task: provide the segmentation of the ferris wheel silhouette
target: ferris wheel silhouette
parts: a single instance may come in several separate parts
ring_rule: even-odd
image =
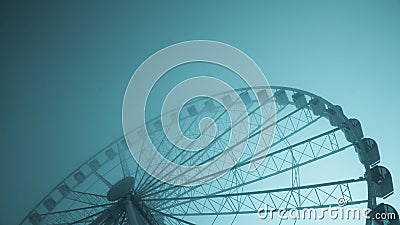
[[[173,185],[155,178],[143,170],[129,153],[129,145],[133,144],[122,137],[98,152],[77,168],[40,201],[20,224],[25,225],[54,224],[127,224],[131,225],[146,224],[238,224],[241,218],[257,217],[258,210],[265,206],[277,209],[322,209],[327,207],[348,205],[363,206],[373,209],[369,214],[372,219],[366,219],[365,224],[399,224],[398,215],[394,208],[384,203],[378,204],[377,199],[384,199],[393,194],[392,178],[388,169],[380,165],[380,155],[376,141],[364,135],[360,121],[346,116],[340,106],[331,103],[319,96],[299,89],[277,86],[272,87],[251,87],[261,99],[266,88],[272,90],[273,96],[269,101],[273,101],[276,106],[276,120],[275,135],[268,154],[256,156],[265,160],[253,171],[247,170],[253,156],[251,143],[257,143],[260,123],[254,118],[258,108],[267,106],[254,104],[256,100],[249,95],[249,88],[235,90],[247,107],[251,125],[248,148],[237,164],[227,171],[216,171],[216,173],[226,172],[217,179],[195,186],[181,186]],[[164,144],[165,136],[158,117],[149,121],[146,125],[153,141],[159,146],[158,151],[176,163],[190,165],[205,163],[221,154],[228,137],[223,131],[205,151],[189,152],[181,151],[173,146]],[[221,105],[209,104],[207,97],[190,102],[181,109],[180,123],[188,136],[198,137],[198,127],[194,126],[205,116],[213,117],[216,124],[227,130],[232,128],[225,119],[226,110]],[[365,173],[355,177],[347,177],[323,182],[319,181],[312,182],[313,175],[307,177],[306,185],[302,183],[305,177],[302,173],[303,168],[324,174],[323,167],[312,167],[325,160],[333,161],[338,160],[338,156],[354,149],[356,153],[350,162],[363,166]],[[228,93],[221,93],[234,109],[237,100]],[[302,221],[278,219],[270,222],[276,224],[294,224]],[[378,219],[374,216],[383,213],[394,214],[394,218]],[[139,138],[135,145],[145,149],[150,146]],[[140,137],[143,131],[143,126],[134,131],[133,135]],[[153,165],[158,168],[166,165]],[[343,166],[339,160],[338,167]]]

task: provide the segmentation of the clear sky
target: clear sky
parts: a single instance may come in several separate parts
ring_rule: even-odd
[[[379,144],[382,162],[392,173],[396,190],[400,187],[399,143],[400,124],[398,99],[400,95],[400,0],[347,0],[325,1],[318,0],[288,1],[195,1],[116,1],[102,2],[91,0],[87,1],[41,1],[0,3],[0,55],[1,141],[0,174],[2,178],[0,189],[0,225],[16,224],[47,193],[63,178],[90,156],[122,134],[121,116],[123,95],[127,84],[133,72],[142,61],[160,48],[182,41],[196,39],[209,39],[228,43],[244,51],[254,59],[265,73],[270,84],[296,87],[321,95],[332,102],[341,105],[346,113],[359,119],[367,136],[373,137]],[[400,210],[400,193],[396,192],[388,201]]]

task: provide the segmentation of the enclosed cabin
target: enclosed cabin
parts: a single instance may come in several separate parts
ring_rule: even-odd
[[[251,97],[249,93],[247,92],[249,91],[245,91],[239,94],[239,95],[241,99],[246,106],[247,107],[251,106],[253,102]]]
[[[29,222],[33,225],[38,225],[40,224],[42,220],[42,216],[38,213],[36,212],[32,212],[29,216],[28,218]]]
[[[108,160],[110,160],[114,159],[117,155],[113,149],[112,148],[108,148],[105,152],[105,154]]]
[[[352,119],[347,120],[343,129],[341,130],[344,132],[346,140],[351,143],[355,143],[361,139],[363,138],[363,132],[361,126],[361,122],[360,124],[359,120],[355,119],[352,118]]]
[[[193,117],[197,115],[198,115],[199,112],[198,111],[195,105],[192,105],[187,108],[187,113],[188,111],[189,116]]]
[[[296,93],[292,95],[292,98],[296,108],[298,109],[303,107],[307,105],[307,100],[304,94],[300,93]]]
[[[384,199],[393,194],[394,190],[392,178],[390,173],[388,169],[382,166],[376,166],[371,169],[371,178],[374,184],[375,196],[380,198],[384,198]]]
[[[285,90],[281,89],[281,90],[276,91],[274,95],[276,103],[281,107],[283,107],[287,106],[290,102]]]
[[[261,90],[257,92],[257,96],[259,103],[263,105],[263,104],[267,104],[266,103],[271,101],[272,99],[271,97],[266,90]]]
[[[373,208],[372,210],[368,215],[372,220],[372,225],[400,225],[399,219],[399,215],[395,209],[395,208],[390,205],[383,203],[382,203]]]
[[[326,111],[326,115],[331,125],[332,126],[339,127],[345,125],[348,119],[346,117],[343,112],[342,108],[338,105],[336,105],[329,107]]]
[[[208,113],[209,112],[214,112],[215,108],[216,108],[212,100],[211,99],[204,102],[204,106]]]
[[[380,156],[377,143],[373,139],[369,138],[363,138],[355,144],[355,149],[358,155],[360,162],[364,165],[372,167],[379,163],[380,161]]]
[[[320,99],[316,98],[313,98],[309,103],[312,111],[315,116],[323,116],[326,110],[326,106],[324,102]]]

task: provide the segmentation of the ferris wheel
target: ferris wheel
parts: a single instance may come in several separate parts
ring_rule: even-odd
[[[265,89],[270,88],[274,97],[263,101],[274,101],[276,108],[275,133],[267,155],[254,155],[254,147],[260,138],[259,109],[268,104],[253,104],[255,100],[249,93],[249,88],[237,89],[240,99],[236,99],[229,93],[221,93],[227,105],[235,110],[236,102],[240,100],[245,103],[250,123],[250,134],[247,140],[246,150],[238,163],[227,171],[216,171],[223,174],[216,179],[196,186],[176,186],[155,178],[142,169],[131,155],[129,149],[132,145],[145,149],[150,145],[142,140],[143,128],[139,128],[131,133],[137,138],[134,143],[123,136],[91,157],[62,181],[38,203],[20,224],[25,225],[58,224],[127,224],[131,225],[176,224],[241,224],[245,223],[260,224],[309,224],[310,221],[276,218],[259,218],[260,213],[273,215],[277,213],[270,209],[295,210],[354,206],[371,208],[370,217],[380,213],[395,213],[395,219],[367,219],[362,223],[371,224],[399,224],[398,215],[395,209],[389,205],[378,202],[394,193],[391,175],[388,169],[380,165],[380,157],[377,142],[363,134],[360,121],[346,116],[340,106],[331,103],[321,97],[305,91],[293,88],[275,87],[252,87],[259,99],[263,99]],[[172,145],[166,143],[164,129],[168,129],[169,124],[161,124],[159,117],[153,119],[146,124],[149,134],[160,153],[173,162],[184,165],[202,164],[220,155],[229,138],[236,138],[228,132],[237,123],[228,123],[225,108],[217,104],[210,104],[207,98],[190,101],[180,111],[180,125],[186,136],[196,138],[199,134],[197,123],[204,117],[214,118],[219,130],[213,142],[205,150],[193,152],[180,151]],[[248,170],[252,157],[263,159],[262,163],[253,171]],[[154,165],[154,170],[162,168],[166,165]],[[177,111],[170,111],[171,115]]]

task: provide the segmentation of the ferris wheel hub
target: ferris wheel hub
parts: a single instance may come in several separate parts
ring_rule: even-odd
[[[111,187],[107,193],[107,199],[110,201],[115,201],[126,197],[131,193],[133,192],[134,182],[134,178],[132,177],[125,177],[116,183]]]

